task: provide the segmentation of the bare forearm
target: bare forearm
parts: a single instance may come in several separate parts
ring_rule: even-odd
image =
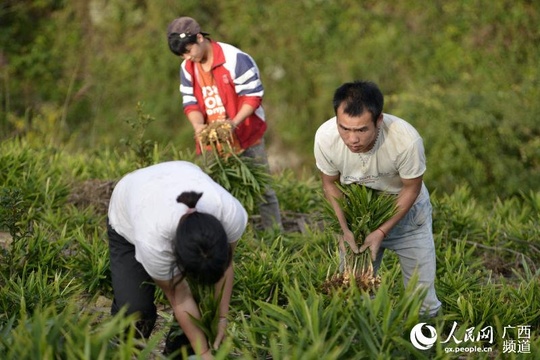
[[[219,311],[220,317],[227,317],[229,311],[230,301],[234,284],[234,271],[233,264],[232,261],[230,265],[226,270],[222,279],[215,285],[216,295],[223,289],[222,297],[220,302]]]
[[[202,330],[194,323],[191,317],[192,316],[200,320],[200,314],[197,307],[191,307],[179,306],[174,309],[175,317],[185,334],[189,340],[191,345],[196,352],[196,353],[200,354],[206,351],[209,347],[209,345],[206,337]]]
[[[335,182],[330,178],[326,178],[328,179],[323,179],[323,189],[325,197],[330,203],[335,213],[341,227],[343,231],[346,231],[348,228],[345,215],[339,204],[338,199],[341,199],[343,195],[341,191],[337,186]]]
[[[204,353],[208,348],[208,343],[205,335],[202,331],[192,320],[191,316],[200,320],[200,313],[197,305],[192,295],[186,280],[185,279],[174,287],[175,282],[156,280],[155,281],[164,292],[171,305],[175,318],[186,335],[195,351],[199,354]]]
[[[397,213],[391,218],[382,225],[380,227],[386,234],[403,218],[411,208],[416,200],[420,192],[422,184],[422,177],[410,180],[404,180],[404,185],[397,198],[396,207],[397,205]]]
[[[354,253],[358,253],[358,247],[354,235],[349,228],[347,222],[345,214],[339,203],[339,199],[343,197],[341,190],[337,187],[337,182],[341,176],[337,175],[331,176],[321,173],[321,174],[325,196],[330,203],[338,220],[343,234],[338,237],[338,244],[341,252],[345,253],[345,241],[349,245]]]
[[[232,121],[234,127],[236,127],[242,123],[245,119],[253,114],[255,110],[251,105],[247,104],[243,104],[237,113],[232,119],[231,117],[231,123]]]
[[[204,127],[205,123],[205,119],[203,115],[200,111],[192,111],[187,114],[188,119],[192,125],[194,129],[195,134],[197,134]]]

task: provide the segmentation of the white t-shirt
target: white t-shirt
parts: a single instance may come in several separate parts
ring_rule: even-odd
[[[242,236],[247,224],[247,213],[239,201],[213,180],[196,165],[185,161],[170,161],[140,169],[128,174],[117,183],[111,197],[108,214],[110,224],[115,231],[135,246],[135,259],[140,262],[151,277],[160,280],[169,280],[171,276],[171,267],[175,261],[173,250],[173,241],[180,218],[187,210],[187,206],[175,200],[184,191],[192,191],[203,193],[196,206],[197,211],[213,215],[222,223],[230,243],[237,241]]]
[[[412,179],[423,175],[426,169],[426,159],[422,139],[414,127],[402,119],[388,114],[383,114],[383,119],[377,139],[373,148],[368,153],[354,153],[349,150],[339,135],[336,117],[331,118],[320,126],[315,135],[314,153],[317,167],[323,173],[330,176],[340,175],[341,184],[359,183],[371,188],[393,194],[398,194],[403,187],[401,179]],[[416,201],[417,202],[429,196],[427,189],[423,183],[421,192]]]

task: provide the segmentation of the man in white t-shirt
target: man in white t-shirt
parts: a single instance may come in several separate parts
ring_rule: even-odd
[[[223,290],[219,311],[220,315],[218,334],[213,346],[217,349],[225,334],[234,275],[232,261],[233,252],[237,241],[242,235],[247,225],[247,214],[240,202],[195,165],[184,161],[171,161],[143,168],[128,174],[117,183],[111,197],[108,215],[108,228],[112,282],[114,293],[112,313],[116,314],[122,307],[127,306],[127,314],[138,313],[140,317],[137,327],[143,337],[148,338],[154,326],[157,315],[154,301],[155,283],[161,288],[171,304],[176,319],[185,334],[184,341],[190,343],[194,352],[206,359],[212,359],[211,351],[204,333],[193,322],[189,316],[200,317],[198,307],[191,294],[186,278],[206,284],[215,284],[216,294]],[[167,353],[174,351],[174,342],[179,343],[169,333],[166,349]]]
[[[355,253],[370,250],[375,270],[379,268],[385,248],[394,250],[399,257],[405,286],[416,270],[418,273],[420,286],[427,288],[427,294],[422,307],[423,313],[431,316],[436,315],[442,305],[436,295],[434,284],[436,269],[436,260],[432,228],[431,207],[429,193],[423,182],[423,175],[426,169],[426,162],[422,139],[413,126],[398,117],[383,113],[383,95],[376,84],[362,80],[344,84],[335,91],[333,103],[336,116],[322,124],[317,131],[315,137],[314,153],[317,167],[320,171],[325,195],[333,207],[343,232],[339,239],[340,250],[345,251],[345,241]],[[339,181],[343,185],[355,183],[396,195],[398,212],[364,239],[356,239],[346,223],[345,215],[336,200],[343,195],[335,183]],[[356,240],[364,241],[359,250]]]

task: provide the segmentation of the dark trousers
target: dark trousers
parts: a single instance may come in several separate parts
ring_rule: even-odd
[[[110,314],[115,315],[125,306],[127,310],[126,315],[135,313],[139,313],[139,319],[136,324],[139,337],[149,338],[155,324],[157,317],[157,310],[154,302],[156,286],[152,279],[141,264],[135,258],[135,247],[119,234],[107,223],[107,231],[109,240],[110,260],[110,266],[114,298]],[[188,354],[193,354],[187,338],[179,329],[179,326],[175,323],[171,328],[166,341],[164,352],[166,354],[170,354],[178,349],[182,346],[187,346]]]
[[[110,314],[115,315],[122,307],[126,306],[127,314],[138,313],[140,317],[137,323],[137,328],[141,337],[149,338],[157,318],[157,310],[154,302],[155,288],[155,284],[142,265],[135,258],[135,247],[120,235],[108,224],[107,229],[109,239],[110,261],[110,266],[114,298]]]

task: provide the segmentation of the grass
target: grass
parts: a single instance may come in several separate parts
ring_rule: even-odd
[[[531,193],[485,206],[478,204],[465,187],[450,195],[433,195],[435,239],[438,265],[436,287],[443,306],[443,314],[433,319],[422,319],[417,315],[423,294],[415,292],[413,284],[404,289],[397,258],[389,253],[380,271],[382,284],[373,297],[354,286],[326,294],[321,290],[329,269],[336,269],[339,261],[335,239],[331,231],[313,220],[302,231],[260,232],[251,224],[239,244],[235,258],[235,283],[230,314],[229,335],[215,355],[217,359],[395,359],[454,359],[458,356],[447,352],[455,343],[443,344],[439,341],[431,349],[422,351],[413,347],[409,338],[410,329],[422,321],[433,325],[442,340],[456,324],[455,338],[462,340],[470,327],[474,333],[488,326],[493,326],[494,344],[470,340],[458,346],[491,346],[493,353],[460,353],[461,358],[488,359],[497,356],[513,359],[530,358],[540,351],[540,255],[537,247],[540,193]],[[134,359],[160,358],[160,346],[167,329],[158,327],[148,343],[134,339],[134,319],[108,315],[108,310],[96,309],[97,297],[112,299],[105,228],[105,214],[91,190],[84,194],[77,185],[92,179],[113,182],[136,165],[137,157],[132,153],[111,151],[80,153],[64,151],[61,147],[35,146],[27,142],[13,140],[0,143],[1,227],[10,242],[3,242],[0,263],[0,358]],[[281,202],[284,214],[300,214],[311,220],[320,216],[323,200],[314,179],[299,180],[286,172],[273,176],[275,187],[293,200]],[[504,328],[528,326],[530,354],[505,352]],[[178,153],[164,151],[157,154],[160,161],[177,158]],[[79,191],[76,206],[71,200],[73,191]],[[160,295],[160,307],[170,310]]]

